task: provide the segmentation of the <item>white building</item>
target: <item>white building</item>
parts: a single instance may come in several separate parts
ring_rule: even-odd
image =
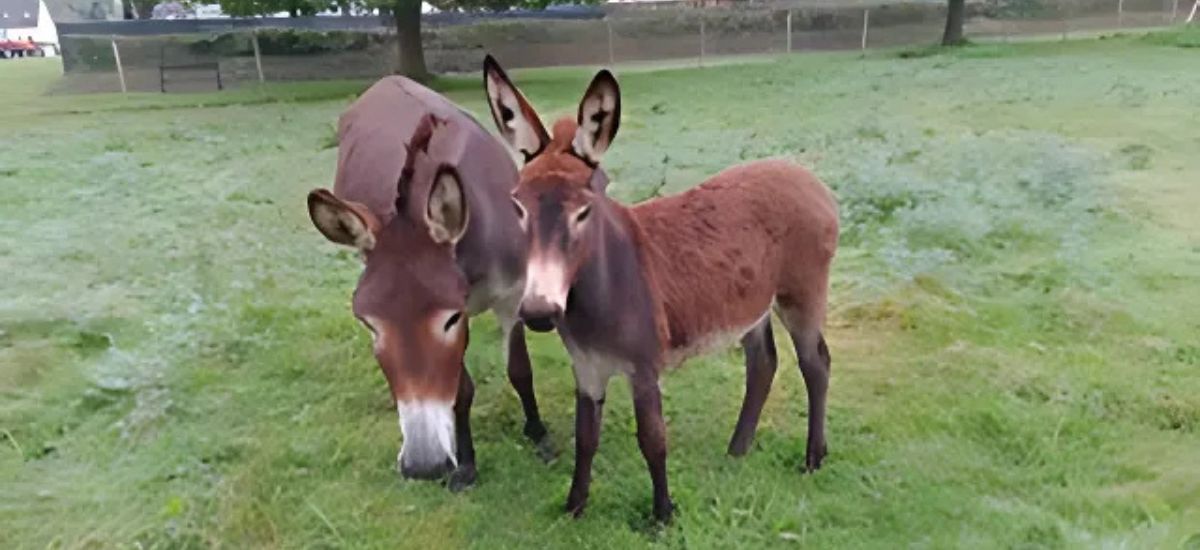
[[[40,44],[58,45],[58,37],[56,27],[48,12],[44,0],[0,0],[0,39],[23,39],[31,36],[34,41]],[[55,49],[50,47],[46,53],[53,54]]]

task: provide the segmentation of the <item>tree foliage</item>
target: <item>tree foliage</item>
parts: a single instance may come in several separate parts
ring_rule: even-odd
[[[258,16],[282,12],[286,12],[293,16],[311,16],[325,10],[333,10],[347,3],[328,0],[220,0],[221,9],[225,14],[237,17]]]
[[[577,4],[596,4],[601,0],[581,0],[577,1],[567,0],[426,0],[432,5],[440,10],[447,11],[487,11],[498,12],[513,8],[543,9],[552,4],[572,3]]]
[[[426,67],[421,39],[421,22],[422,0],[219,0],[223,12],[232,16],[258,16],[287,11],[291,16],[312,15],[327,10],[356,8],[377,9],[382,13],[391,15],[397,32],[398,64],[396,72],[420,80],[428,79],[429,73]],[[513,8],[541,9],[553,4],[569,3],[578,4],[597,4],[603,0],[427,0],[429,4],[442,11],[470,12],[485,11],[498,12]]]
[[[354,8],[359,9],[380,9],[386,13],[395,13],[400,11],[400,5],[414,2],[403,0],[220,0],[222,11],[229,15],[237,17],[250,17],[282,12],[288,12],[294,15],[314,15],[322,11]],[[543,9],[553,4],[569,3],[578,4],[597,4],[603,0],[425,0],[429,4],[442,11],[465,12],[499,12],[514,8]]]

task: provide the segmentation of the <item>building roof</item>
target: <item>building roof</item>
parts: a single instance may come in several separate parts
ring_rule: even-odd
[[[19,28],[29,28],[38,27],[39,0],[0,0],[0,28],[6,29]]]

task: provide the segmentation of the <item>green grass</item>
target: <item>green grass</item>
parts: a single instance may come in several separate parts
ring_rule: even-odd
[[[392,470],[400,439],[393,410],[364,333],[347,311],[359,264],[312,229],[302,204],[307,190],[332,182],[331,124],[364,82],[291,84],[210,95],[40,96],[58,71],[45,61],[0,64],[0,81],[18,83],[1,107],[0,191],[0,547],[639,547],[1196,547],[1200,539],[1200,225],[1193,211],[1198,201],[1200,56],[1147,38],[1122,37],[1100,41],[980,46],[908,60],[891,53],[800,55],[770,63],[623,73],[623,127],[608,160],[614,195],[626,200],[684,189],[730,163],[770,156],[792,157],[812,166],[839,194],[845,231],[835,271],[829,339],[834,362],[827,466],[803,477],[804,392],[790,347],[781,345],[781,368],[752,453],[739,461],[723,455],[743,391],[741,357],[736,350],[690,363],[663,380],[677,521],[662,529],[649,522],[649,480],[636,445],[627,387],[613,383],[588,514],[576,522],[561,513],[571,469],[572,382],[564,351],[553,336],[531,338],[538,391],[560,458],[545,466],[522,438],[520,406],[506,382],[493,320],[474,319],[468,363],[479,385],[474,414],[481,481],[471,492],[452,495],[434,484],[403,482]],[[587,70],[516,72],[516,79],[544,113],[569,113],[587,81]],[[478,114],[484,107],[475,77],[440,82],[450,96]]]
[[[1183,48],[1200,48],[1200,28],[1192,25],[1187,25],[1166,30],[1148,33],[1141,38],[1147,43],[1164,46],[1173,46]]]

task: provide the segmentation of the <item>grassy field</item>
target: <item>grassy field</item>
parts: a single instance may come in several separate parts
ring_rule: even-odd
[[[663,380],[671,445],[670,470],[678,512],[674,525],[656,528],[649,519],[649,482],[633,433],[633,416],[626,384],[613,383],[588,515],[575,522],[562,513],[572,463],[573,389],[565,354],[554,336],[532,337],[536,385],[560,458],[544,465],[522,439],[520,405],[506,382],[493,319],[474,319],[468,363],[479,386],[473,419],[480,465],[478,486],[463,494],[400,479],[393,469],[399,438],[394,411],[365,334],[348,312],[349,295],[360,268],[354,255],[327,243],[310,225],[303,204],[307,190],[331,183],[336,157],[332,123],[365,82],[284,85],[215,95],[41,96],[58,72],[49,61],[0,63],[6,94],[0,116],[0,548],[485,547],[629,548],[646,546],[973,547],[1200,548],[1200,103],[1200,59],[1195,32],[1058,43],[990,45],[945,52],[802,55],[764,64],[625,73],[623,128],[608,159],[614,195],[635,202],[657,188],[680,191],[730,163],[772,156],[792,157],[813,166],[840,197],[844,229],[835,275],[828,343],[833,356],[828,458],[821,472],[802,477],[805,393],[789,346],[780,346],[781,368],[751,455],[736,461],[723,454],[743,392],[738,350],[690,363]],[[543,113],[570,111],[587,82],[587,70],[519,71],[515,77]],[[483,114],[482,92],[474,78],[438,83],[452,98]]]

